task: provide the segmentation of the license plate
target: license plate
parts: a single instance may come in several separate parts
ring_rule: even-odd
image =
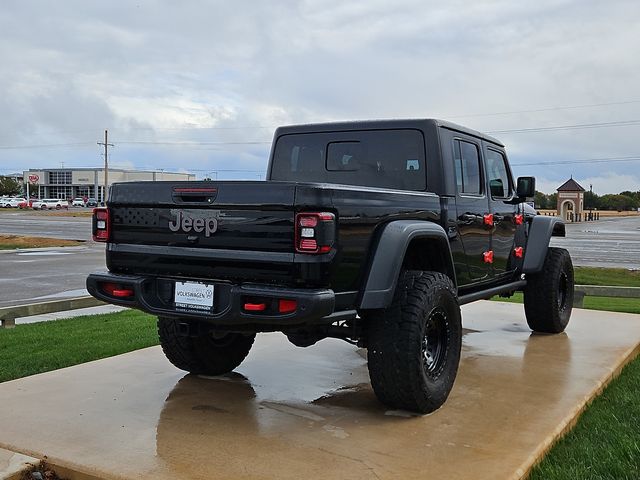
[[[214,291],[214,285],[192,282],[176,282],[174,300],[176,307],[195,310],[211,311],[213,307]]]

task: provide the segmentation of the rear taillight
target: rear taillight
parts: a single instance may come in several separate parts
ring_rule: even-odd
[[[305,212],[296,214],[295,223],[295,249],[297,253],[318,254],[322,254],[330,252],[333,246],[335,239],[335,214],[328,212]]]
[[[99,242],[106,242],[109,240],[110,232],[110,216],[108,208],[94,208],[93,213],[92,232],[93,240]]]

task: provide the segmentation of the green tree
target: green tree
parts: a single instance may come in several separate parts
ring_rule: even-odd
[[[541,192],[537,191],[535,193],[534,200],[535,208],[543,209],[547,209],[548,207],[548,200],[547,195]]]
[[[620,195],[628,196],[636,201],[636,203],[640,203],[640,191],[635,192],[627,191],[622,191],[624,192],[620,192]]]
[[[547,203],[548,207],[547,208],[555,210],[557,207],[557,193],[554,193],[547,196]]]
[[[20,183],[9,177],[0,177],[0,195],[17,195],[21,193],[21,187]]]
[[[621,211],[633,209],[637,208],[638,202],[633,198],[626,195],[620,195],[608,194],[604,195],[600,198],[601,202],[601,208],[607,210],[614,210]]]
[[[586,191],[584,195],[584,209],[588,210],[591,209],[601,209],[601,202],[600,197],[596,194],[589,191]]]

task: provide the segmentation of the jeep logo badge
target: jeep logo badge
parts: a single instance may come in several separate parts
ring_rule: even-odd
[[[181,211],[178,211],[176,218],[169,221],[169,229],[173,232],[177,232],[181,230],[186,233],[193,231],[195,233],[205,233],[205,237],[210,237],[210,235],[216,232],[218,228],[218,220],[215,218],[193,218],[183,215]]]

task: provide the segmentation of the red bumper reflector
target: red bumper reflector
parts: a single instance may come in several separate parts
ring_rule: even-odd
[[[494,224],[494,219],[493,214],[485,214],[483,217],[483,223],[488,226],[493,226]]]
[[[245,303],[243,307],[245,311],[262,311],[266,310],[266,304],[264,303]]]
[[[492,251],[488,251],[483,253],[483,261],[490,264],[493,263],[494,257],[494,252]]]
[[[129,289],[115,289],[117,290],[113,290],[111,294],[115,297],[119,297],[122,298],[126,297],[130,297],[134,295],[134,291]]]
[[[522,225],[524,220],[524,216],[521,214],[516,214],[514,217],[514,221],[516,225]]]
[[[523,256],[524,252],[523,247],[518,247],[514,248],[514,256],[517,258],[523,258]]]
[[[114,297],[123,298],[132,297],[134,294],[134,289],[126,288],[121,285],[116,284],[112,283],[103,283],[101,286],[103,292],[110,296]]]
[[[292,300],[280,299],[279,302],[279,313],[289,313],[294,312],[297,308],[297,302],[296,300]]]

